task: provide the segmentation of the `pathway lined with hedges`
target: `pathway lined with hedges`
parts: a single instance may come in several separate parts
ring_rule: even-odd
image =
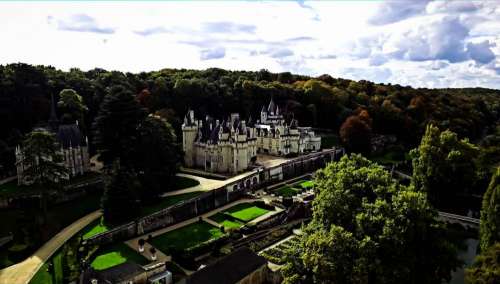
[[[19,263],[0,270],[0,284],[27,284],[36,273],[42,266],[63,244],[89,224],[102,216],[102,211],[97,210],[81,218],[65,228],[47,242],[30,257]]]

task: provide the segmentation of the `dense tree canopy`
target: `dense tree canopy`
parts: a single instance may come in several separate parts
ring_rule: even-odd
[[[177,142],[174,131],[169,123],[164,119],[158,116],[150,115],[140,123],[137,136],[137,145],[135,148],[135,161],[134,165],[141,174],[141,180],[145,192],[146,196],[153,197],[159,192],[167,190],[174,185],[175,177],[180,161],[182,150]]]
[[[445,240],[443,227],[436,220],[436,211],[429,205],[425,193],[415,191],[396,182],[386,170],[358,155],[343,156],[340,161],[328,165],[325,169],[318,171],[315,180],[316,197],[313,203],[313,219],[304,229],[298,245],[288,252],[287,263],[283,271],[286,283],[439,283],[450,277],[450,273],[458,264],[453,246]]]
[[[466,283],[471,284],[495,284],[500,283],[500,243],[496,243],[488,248],[488,249],[477,256],[473,264],[470,268],[466,269]]]
[[[430,200],[433,204],[441,208],[447,206],[449,201],[458,194],[473,193],[477,180],[475,159],[479,152],[478,148],[465,139],[459,139],[456,133],[448,130],[442,132],[436,127],[429,124],[418,148],[411,151],[411,155],[413,159],[413,177],[412,181],[416,189],[427,193]]]
[[[145,113],[131,92],[123,86],[114,86],[110,88],[109,92],[104,98],[94,124],[95,134],[94,142],[101,155],[102,161],[109,165],[118,158],[122,164],[131,166],[137,141],[137,128],[144,117]]]
[[[88,110],[87,106],[83,103],[83,99],[77,92],[72,89],[63,89],[59,94],[59,100],[57,104],[58,108],[61,113],[61,121],[68,123],[75,123],[75,121],[83,122],[84,113]]]
[[[139,207],[139,197],[138,199],[139,183],[134,172],[126,168],[115,163],[116,168],[112,171],[106,183],[104,193],[102,197],[101,206],[103,209],[104,220],[108,223],[115,224],[119,224],[122,222],[129,221],[137,214]]]
[[[483,201],[481,213],[480,228],[480,245],[482,250],[486,251],[488,247],[498,242],[500,243],[500,166],[492,177],[489,187],[483,197]]]
[[[66,72],[45,66],[34,66],[20,63],[0,66],[0,122],[0,139],[8,145],[8,151],[12,151],[22,135],[32,130],[33,126],[47,121],[50,109],[50,96],[55,95],[65,89],[72,89],[79,94],[88,110],[84,118],[84,129],[90,129],[100,110],[100,105],[112,87],[118,85],[132,94],[138,94],[138,100],[152,113],[168,110],[171,115],[169,122],[179,131],[179,124],[189,107],[194,109],[199,117],[214,115],[220,119],[232,112],[239,112],[245,118],[251,115],[255,119],[262,107],[273,97],[287,118],[293,116],[303,125],[329,129],[338,133],[342,124],[360,108],[368,112],[373,121],[371,128],[372,134],[390,134],[397,137],[397,142],[405,151],[417,146],[427,124],[432,123],[441,129],[449,129],[462,138],[466,137],[475,142],[492,135],[499,124],[500,112],[500,91],[480,88],[458,89],[415,89],[398,85],[378,84],[366,81],[354,81],[323,75],[316,78],[287,73],[274,74],[266,70],[256,72],[234,71],[212,68],[205,70],[168,69],[134,74],[94,69],[85,72],[77,69]],[[489,146],[483,161],[500,161],[499,147]],[[484,180],[486,184],[491,173],[486,167]],[[12,171],[14,166],[10,163],[3,169]],[[93,133],[86,133],[90,140],[94,140]],[[493,153],[498,158],[492,159]]]
[[[60,147],[57,143],[53,134],[46,131],[33,131],[28,134],[22,144],[22,162],[24,166],[23,176],[30,181],[42,192],[41,199],[43,212],[45,217],[47,210],[46,206],[47,200],[47,196],[46,192],[50,189],[57,188],[56,184],[66,177],[69,173],[62,163],[62,155],[59,151]]]

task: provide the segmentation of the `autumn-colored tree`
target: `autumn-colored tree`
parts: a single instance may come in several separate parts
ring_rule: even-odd
[[[371,144],[371,136],[372,132],[371,125],[371,118],[366,110],[362,110],[358,115],[353,115],[348,117],[342,125],[340,129],[340,137],[342,142],[348,151],[351,152],[366,154],[370,152]]]

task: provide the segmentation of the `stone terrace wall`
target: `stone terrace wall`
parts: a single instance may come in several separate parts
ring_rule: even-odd
[[[175,224],[200,215],[205,213],[241,198],[248,192],[253,191],[268,184],[302,175],[316,170],[323,167],[328,163],[339,159],[344,152],[343,149],[331,149],[320,152],[314,153],[291,160],[281,165],[269,168],[261,168],[254,170],[253,174],[248,175],[212,191],[204,193],[196,197],[179,203],[127,224],[120,226],[109,231],[93,236],[85,241],[90,244],[104,244],[113,242],[119,240],[125,240]]]

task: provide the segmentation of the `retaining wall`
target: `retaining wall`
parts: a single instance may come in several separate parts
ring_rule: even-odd
[[[120,240],[125,240],[163,228],[186,220],[200,215],[239,199],[248,192],[253,191],[269,184],[299,176],[316,170],[323,167],[328,163],[339,159],[344,153],[344,149],[330,149],[325,151],[310,154],[296,158],[280,165],[268,168],[258,168],[251,174],[234,181],[219,188],[166,208],[147,216],[100,234],[93,236],[85,241],[90,244],[102,244],[111,243]]]

